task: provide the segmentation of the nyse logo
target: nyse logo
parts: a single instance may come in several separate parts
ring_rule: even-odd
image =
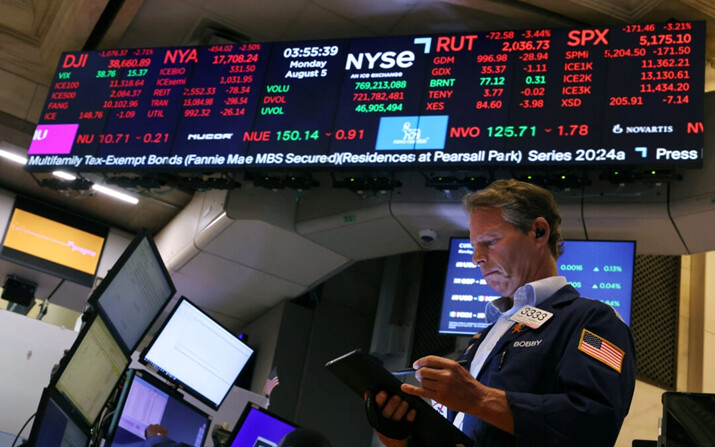
[[[396,66],[405,69],[411,67],[415,60],[415,55],[412,51],[406,50],[399,53],[391,51],[373,53],[365,52],[355,54],[348,53],[345,68],[347,70],[355,69],[359,70],[363,69],[363,65],[367,62],[367,69],[374,69],[376,66],[382,69],[391,69]]]

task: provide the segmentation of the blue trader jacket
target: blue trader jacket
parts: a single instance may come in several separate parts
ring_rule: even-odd
[[[170,439],[164,436],[160,435],[155,435],[148,438],[144,441],[136,444],[139,447],[190,447],[188,444],[177,442]]]
[[[477,377],[481,384],[506,391],[507,400],[513,414],[515,435],[511,435],[471,415],[465,415],[462,430],[475,441],[475,446],[493,447],[500,446],[613,446],[629,408],[634,391],[636,368],[635,348],[630,330],[611,307],[598,301],[580,297],[573,287],[566,285],[537,307],[552,313],[552,317],[536,330],[515,323],[494,347]],[[492,326],[477,334],[458,360],[467,359],[471,363],[478,346]],[[620,368],[616,367],[621,356]],[[450,410],[449,418],[455,417]]]

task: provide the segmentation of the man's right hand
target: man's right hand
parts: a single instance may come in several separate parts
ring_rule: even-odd
[[[147,439],[153,436],[159,435],[164,436],[166,437],[168,434],[167,430],[164,426],[157,424],[149,424],[145,429],[145,436]]]

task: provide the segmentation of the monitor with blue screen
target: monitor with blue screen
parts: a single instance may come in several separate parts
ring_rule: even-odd
[[[563,276],[584,296],[605,302],[615,308],[626,323],[630,324],[635,252],[635,241],[565,240],[564,245],[564,252],[557,261],[558,274]],[[486,284],[479,268],[472,262],[473,249],[468,238],[451,238],[439,331],[446,334],[472,335],[482,330],[488,325],[485,319],[485,307],[488,302],[500,296]]]
[[[134,446],[142,442],[145,438],[145,430],[148,425],[155,424],[162,425],[167,429],[168,437],[177,442],[182,442],[190,446],[199,447],[203,445],[207,436],[211,420],[207,414],[182,399],[183,397],[145,371],[131,371],[128,375],[120,401],[107,437],[106,447]]]
[[[253,403],[249,402],[246,406],[241,416],[235,426],[226,444],[227,447],[276,447],[284,436],[299,427],[279,417]]]
[[[40,402],[29,439],[28,445],[34,447],[86,447],[90,440],[90,428],[71,406],[67,404],[62,395],[55,388],[49,387],[44,390]]]

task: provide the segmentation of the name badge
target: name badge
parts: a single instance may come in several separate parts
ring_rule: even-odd
[[[537,329],[552,317],[553,313],[528,305],[523,307],[513,315],[509,319],[533,329]]]

